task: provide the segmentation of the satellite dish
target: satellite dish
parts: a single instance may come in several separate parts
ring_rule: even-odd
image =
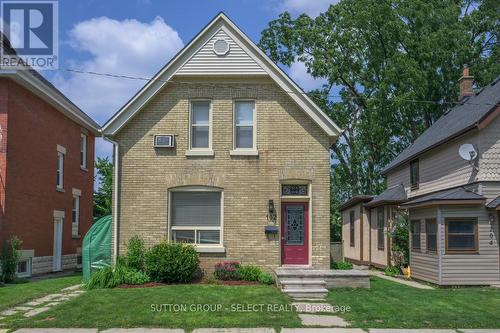
[[[468,144],[468,143],[460,146],[459,150],[459,154],[461,158],[467,161],[472,161],[477,158],[478,154],[475,148],[472,144]]]

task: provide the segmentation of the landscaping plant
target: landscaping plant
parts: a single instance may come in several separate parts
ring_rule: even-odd
[[[170,243],[163,241],[146,251],[145,260],[145,271],[153,281],[157,282],[174,283],[186,283],[192,281],[198,271],[199,263],[199,258],[196,249],[191,245],[179,243]]]
[[[241,266],[239,262],[233,261],[228,261],[224,262],[220,262],[215,265],[215,268],[214,275],[217,279],[222,280],[240,280],[239,273],[238,275],[238,270]]]
[[[2,250],[0,257],[1,271],[0,280],[6,283],[10,283],[14,281],[16,277],[16,273],[17,267],[20,257],[20,253],[19,251],[21,247],[22,241],[18,238],[14,236],[4,242]]]
[[[127,245],[126,261],[126,265],[130,268],[132,268],[138,271],[144,271],[144,260],[146,251],[145,247],[144,242],[139,236],[133,236],[129,241]]]
[[[262,274],[262,270],[259,267],[250,265],[241,265],[241,266],[237,268],[236,272],[238,276],[239,279],[245,281],[258,281],[261,274]]]
[[[384,274],[387,276],[395,277],[395,276],[399,275],[400,271],[398,267],[394,266],[389,266],[385,269]]]
[[[344,270],[349,270],[353,268],[353,264],[349,262],[344,261],[340,262],[331,261],[331,269]]]
[[[274,281],[273,276],[269,273],[265,272],[261,272],[259,276],[258,281],[263,284],[270,285],[274,283]]]
[[[122,284],[137,285],[141,285],[150,281],[149,276],[145,273],[125,265],[126,261],[122,258],[119,257],[114,269],[110,266],[94,271],[91,275],[88,282],[85,285],[85,289],[113,288]]]

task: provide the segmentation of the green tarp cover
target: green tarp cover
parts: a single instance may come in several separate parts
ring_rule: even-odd
[[[82,258],[83,280],[85,283],[89,278],[90,274],[95,270],[111,265],[112,245],[112,216],[105,216],[94,223],[85,236],[83,241]]]

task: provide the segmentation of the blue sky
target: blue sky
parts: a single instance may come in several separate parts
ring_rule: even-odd
[[[151,77],[176,53],[192,39],[218,12],[223,11],[255,42],[259,40],[261,31],[266,28],[269,21],[275,19],[284,9],[295,15],[306,13],[313,17],[326,9],[332,0],[192,0],[173,1],[149,0],[87,0],[83,1],[69,0],[59,0],[59,71],[46,71],[42,73],[82,109],[95,119],[101,125],[129,99],[145,82],[141,81],[74,73],[66,70],[71,68],[80,70],[145,77]],[[295,64],[286,70],[293,79],[307,91],[320,86],[322,82],[313,80],[301,64]],[[109,156],[111,152],[111,145],[98,139],[96,143],[96,156]]]

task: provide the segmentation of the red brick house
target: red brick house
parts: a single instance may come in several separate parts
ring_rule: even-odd
[[[18,268],[18,276],[27,276],[77,267],[83,237],[91,225],[93,212],[92,202],[94,167],[94,141],[99,129],[98,125],[52,85],[34,70],[27,68],[18,70],[0,69],[0,244],[12,236],[18,236],[22,241],[22,258]],[[7,39],[4,38],[2,47],[8,52],[13,52]]]

